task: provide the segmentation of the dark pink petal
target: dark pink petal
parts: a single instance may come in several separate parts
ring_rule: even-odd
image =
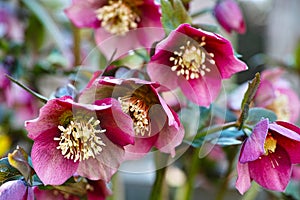
[[[288,154],[290,158],[292,164],[296,164],[300,163],[300,142],[298,141],[293,140],[279,134],[273,134],[275,139],[277,140],[278,145],[279,145],[285,149],[285,150]]]
[[[90,157],[89,159],[81,161],[79,164],[77,171],[78,175],[85,177],[91,180],[97,180],[101,179],[107,182],[110,181],[111,177],[117,170],[120,165],[124,160],[124,149],[116,145],[112,142],[103,134],[104,135],[100,135],[101,140],[104,142],[105,146],[102,146],[102,151],[94,158]]]
[[[122,147],[129,144],[134,144],[134,137],[133,122],[130,116],[126,114],[122,111],[120,103],[115,99],[111,98],[105,98],[107,99],[98,100],[94,103],[97,105],[101,105],[103,104],[108,105],[112,105],[112,107],[108,109],[102,110],[97,112],[97,116],[101,123],[100,124],[101,127],[106,130],[105,135],[114,143]]]
[[[28,137],[34,140],[37,137],[45,131],[49,130],[58,129],[59,122],[59,118],[62,114],[68,110],[71,110],[72,107],[71,104],[67,106],[66,105],[62,105],[62,102],[67,100],[68,99],[72,99],[69,97],[62,97],[62,98],[50,100],[47,103],[47,104],[40,109],[40,113],[38,118],[31,120],[25,122],[25,127],[28,132]]]
[[[261,158],[254,161],[248,163],[250,175],[252,179],[265,188],[272,190],[280,191],[284,191],[291,177],[291,162],[287,153],[283,148],[277,145],[275,153],[271,153],[267,156],[261,156]]]
[[[135,138],[135,144],[133,145],[128,145],[124,147],[125,151],[125,160],[134,160],[139,159],[143,157],[150,151],[157,139],[158,135],[159,134],[153,135],[155,136],[144,138]]]
[[[251,187],[251,180],[249,172],[248,163],[243,164],[239,162],[237,164],[237,169],[238,177],[235,186],[240,193],[243,194]]]
[[[265,119],[261,121],[254,127],[252,134],[247,138],[243,144],[240,155],[239,160],[239,162],[244,163],[258,159],[259,157],[265,153],[264,146],[265,141],[268,131],[268,123],[269,123],[268,119]]]
[[[96,28],[100,27],[100,21],[97,19],[95,11],[98,9],[108,1],[104,0],[93,0],[89,1],[83,0],[73,0],[73,2],[71,6],[65,10],[66,15],[67,15],[74,25],[80,28]]]
[[[281,135],[285,137],[289,138],[293,140],[298,141],[300,142],[300,128],[294,125],[287,122],[279,121],[277,121],[274,123],[269,124],[269,129],[276,132]]]
[[[34,200],[34,197],[32,189],[28,186],[26,186],[24,182],[20,180],[12,180],[14,181],[10,181],[3,183],[0,187],[0,199],[3,200]]]
[[[106,183],[102,180],[94,181],[90,181],[89,179],[88,183],[95,189],[87,192],[87,199],[90,200],[105,200],[107,196],[111,195],[112,192],[110,191],[106,185]]]
[[[58,136],[52,132],[45,131],[43,134],[36,138],[34,142],[32,147],[31,154],[33,166],[38,176],[45,185],[58,185],[62,184],[69,178],[74,174],[78,166],[78,162],[74,163],[75,161],[64,158],[62,154],[61,155],[61,150],[55,148],[58,146],[58,142],[54,140],[54,136]]]
[[[58,190],[53,190],[45,189],[47,190],[42,190],[37,187],[35,187],[34,190],[34,195],[36,200],[80,200],[80,198],[72,195],[68,196],[68,198],[66,199],[64,194]]]

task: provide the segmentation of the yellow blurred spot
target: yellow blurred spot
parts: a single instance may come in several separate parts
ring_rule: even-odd
[[[11,145],[11,141],[9,137],[7,135],[1,134],[0,135],[0,157],[3,157],[9,150]]]

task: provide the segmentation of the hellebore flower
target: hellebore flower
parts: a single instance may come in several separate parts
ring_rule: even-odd
[[[239,191],[242,194],[250,188],[252,179],[260,185],[265,188],[278,191],[284,191],[291,177],[292,169],[292,164],[300,163],[300,128],[286,122],[280,121],[269,123],[268,119],[263,119],[254,127],[253,132],[244,142],[242,146],[237,167],[238,177],[236,184],[236,187]]]
[[[166,39],[157,44],[156,51],[147,68],[148,73],[152,81],[158,81],[161,85],[167,89],[175,89],[178,85],[186,97],[193,102],[201,106],[209,106],[212,101],[215,100],[218,95],[221,88],[221,80],[230,77],[235,73],[247,69],[246,64],[239,60],[234,56],[233,49],[230,42],[226,39],[219,35],[194,28],[187,24],[181,24],[176,30],[172,31]]]
[[[92,0],[88,1],[84,0],[74,0],[71,6],[65,10],[65,12],[74,25],[80,28],[91,28],[95,29],[95,37],[97,44],[101,44],[105,40],[115,35],[114,40],[110,40],[110,46],[102,45],[98,46],[106,56],[111,56],[114,50],[115,49],[111,49],[112,43],[114,47],[118,47],[117,51],[126,52],[142,45],[146,47],[151,47],[152,43],[163,38],[164,34],[160,20],[161,15],[159,9],[159,7],[154,0],[136,0],[132,1],[126,0]],[[160,29],[145,29],[145,31],[141,30],[136,32],[131,30],[136,30],[140,28],[144,28],[147,27],[159,27]],[[112,51],[108,51],[109,46]]]
[[[117,103],[109,104],[117,100],[108,100],[97,101],[90,105],[75,103],[70,97],[66,96],[56,99],[49,100],[46,105],[41,108],[39,118],[25,122],[25,127],[29,133],[28,137],[34,141],[31,153],[32,161],[35,171],[44,184],[59,185],[63,183],[75,173],[81,176],[94,180],[103,179],[101,180],[109,181],[111,177],[116,171],[123,159],[124,155],[123,145],[133,144],[133,137],[128,134],[133,134],[132,121],[128,116],[123,113],[120,106]]]
[[[285,71],[281,68],[273,68],[263,71],[261,74],[261,81],[253,100],[253,106],[265,108],[270,110],[274,112],[277,116],[278,120],[284,121],[288,121],[294,124],[298,119],[300,112],[300,101],[298,96],[291,86],[290,82],[282,76]],[[246,92],[247,88],[247,83],[243,84],[235,91],[229,96],[228,107],[234,110],[239,110],[241,103],[242,99],[242,95]]]
[[[10,181],[3,183],[0,187],[0,199],[2,200],[6,199],[21,200],[34,200],[34,196],[33,192],[32,187],[26,185],[26,183],[21,180],[12,180],[14,181]]]
[[[222,1],[218,1],[213,10],[214,15],[221,26],[229,33],[233,32],[231,31],[236,31],[236,32],[241,34],[245,33],[246,29],[246,28],[242,12],[238,4],[235,0],[220,0]]]
[[[161,152],[168,153],[175,157],[175,147],[182,143],[184,132],[183,128],[176,113],[168,107],[168,106],[158,93],[156,89],[159,85],[159,84],[138,79],[130,78],[132,79],[119,79],[106,77],[97,79],[89,87],[84,90],[79,98],[79,102],[87,103],[92,102],[96,99],[101,99],[109,97],[117,99],[121,105],[123,112],[129,115],[133,121],[133,127],[135,134],[135,145],[129,145],[125,147],[128,159],[133,159],[141,157],[150,151],[153,146],[158,148]]]

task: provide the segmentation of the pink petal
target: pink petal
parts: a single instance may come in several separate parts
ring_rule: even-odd
[[[270,104],[274,101],[276,97],[275,93],[275,89],[272,83],[266,80],[262,80],[258,88],[254,99],[255,103],[256,106],[261,107],[265,107]]]
[[[290,117],[289,121],[293,123],[296,123],[299,117],[300,113],[300,100],[296,92],[289,88],[278,88],[277,90],[282,94],[287,96],[288,98],[288,105],[285,106],[287,106],[290,113]]]
[[[98,155],[94,158],[90,157],[89,159],[81,161],[79,164],[77,171],[78,175],[80,175],[92,180],[97,180],[101,179],[107,182],[110,181],[112,175],[116,172],[120,165],[124,160],[124,149],[116,145],[112,142],[103,134],[104,135],[100,135],[102,141],[104,142],[105,146],[102,147],[102,150],[99,155]]]
[[[129,144],[134,144],[134,137],[133,122],[130,116],[126,114],[122,111],[120,103],[115,99],[111,98],[105,98],[107,99],[98,100],[94,103],[97,105],[105,104],[107,105],[111,104],[112,106],[111,108],[99,111],[97,111],[97,116],[100,121],[100,126],[104,129],[106,130],[105,135],[113,142],[118,145],[122,147]]]
[[[62,154],[61,155],[61,150],[55,148],[58,146],[58,142],[54,141],[55,133],[51,132],[45,132],[37,138],[36,137],[32,147],[31,154],[33,166],[38,176],[45,185],[58,185],[62,184],[69,178],[74,174],[78,166],[78,162],[74,163],[75,161],[64,158]]]
[[[293,125],[287,122],[279,121],[277,121],[274,123],[269,124],[269,129],[274,131],[281,135],[296,141],[299,141],[300,143],[300,128]]]
[[[251,186],[251,181],[249,172],[248,163],[243,164],[239,162],[237,164],[237,169],[238,177],[235,185],[238,191],[242,194],[244,194]]]
[[[252,134],[247,138],[243,144],[240,155],[239,160],[239,162],[244,163],[258,159],[260,156],[264,154],[264,145],[265,141],[268,131],[268,123],[269,123],[268,119],[265,119],[261,121],[254,127]]]
[[[128,145],[124,147],[125,149],[125,160],[134,160],[139,159],[143,157],[150,151],[157,139],[158,135],[158,134],[152,137],[142,138],[135,138],[135,144],[133,145]]]
[[[293,140],[279,134],[273,134],[275,139],[277,140],[278,145],[279,145],[285,149],[285,150],[288,154],[290,158],[292,164],[296,164],[300,163],[300,142]]]
[[[261,156],[261,159],[258,159],[252,162],[248,163],[251,178],[257,182],[257,183],[266,188],[272,190],[281,191],[282,193],[285,189],[290,179],[291,175],[291,162],[287,153],[283,148],[278,145],[277,145],[275,153],[271,153],[267,156]]]
[[[25,127],[28,132],[28,137],[34,140],[42,134],[43,132],[48,130],[57,128],[59,124],[59,117],[67,110],[71,110],[72,107],[71,104],[67,105],[62,105],[62,102],[68,100],[66,99],[70,99],[70,97],[63,97],[59,99],[57,99],[49,100],[46,105],[41,108],[40,111],[39,117],[35,119],[31,120],[25,122]]]
[[[90,28],[98,28],[100,25],[100,21],[97,19],[95,11],[101,7],[105,2],[104,0],[94,1],[95,0],[90,1],[82,0],[75,0],[77,1],[73,1],[72,5],[68,8],[64,10],[66,14],[72,22],[74,24],[78,27],[81,28],[85,28],[83,27]]]

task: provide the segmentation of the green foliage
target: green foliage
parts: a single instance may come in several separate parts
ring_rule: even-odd
[[[18,179],[22,177],[20,172],[17,169],[10,165],[10,164],[7,157],[0,159],[0,185],[1,185],[5,182],[9,180],[13,180]]]
[[[167,34],[168,34],[173,30],[177,28],[180,24],[185,23],[190,23],[192,22],[191,18],[187,12],[181,0],[161,0],[162,17],[161,22],[162,20],[162,24],[166,33]]]
[[[273,122],[277,120],[277,117],[275,113],[267,109],[255,107],[256,108],[253,108],[249,109],[247,121],[246,119],[245,124],[253,126],[259,122],[262,118],[268,118],[270,122]]]

